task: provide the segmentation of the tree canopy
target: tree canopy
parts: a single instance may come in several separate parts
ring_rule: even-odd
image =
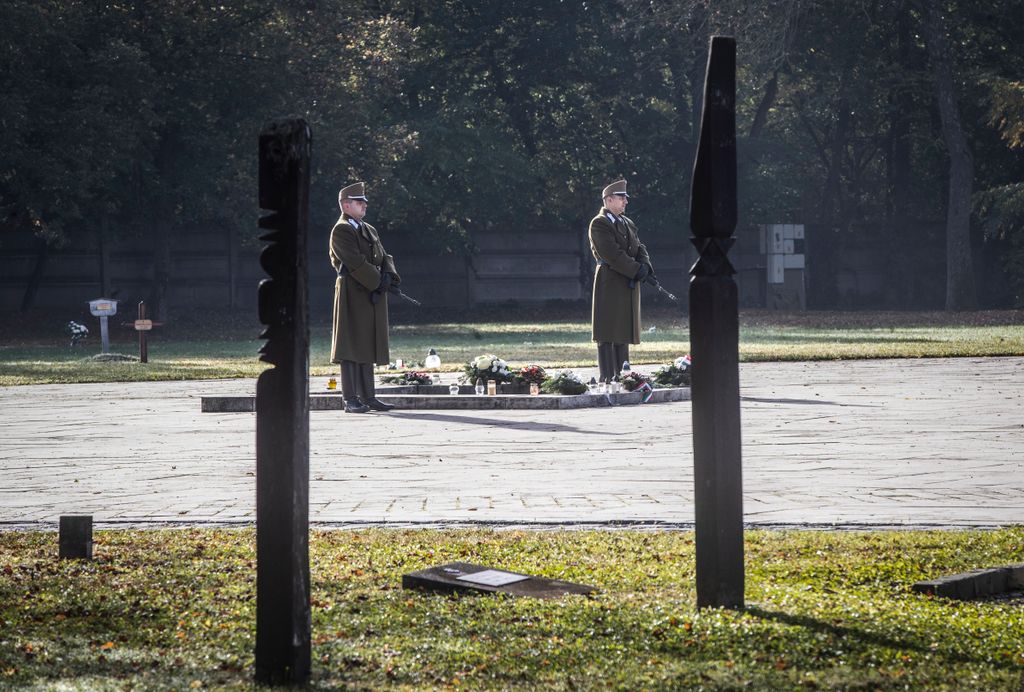
[[[944,268],[948,250],[947,202],[965,190],[975,215],[959,225],[975,248],[1008,275],[1012,292],[987,298],[1024,304],[1024,223],[1020,187],[1024,180],[1024,61],[1013,40],[1024,26],[1024,6],[1011,0],[977,3],[960,0],[675,0],[657,3],[636,0],[309,0],[297,4],[246,0],[221,5],[188,0],[94,3],[77,0],[7,0],[0,9],[3,37],[0,47],[0,224],[28,228],[54,248],[101,228],[152,238],[158,282],[167,280],[169,250],[176,227],[217,226],[250,241],[255,237],[255,141],[262,123],[272,117],[306,117],[315,133],[311,223],[328,226],[336,213],[336,189],[356,179],[369,182],[379,227],[414,231],[443,252],[471,253],[473,230],[528,225],[537,230],[578,233],[597,206],[602,185],[621,175],[642,202],[645,236],[687,237],[689,186],[709,36],[718,32],[737,36],[741,224],[796,222],[820,228],[814,260],[827,270],[856,238],[885,247],[901,301],[914,306],[919,285],[901,266]],[[956,169],[957,156],[940,93],[949,94],[973,170]],[[942,66],[935,36],[945,39],[949,70],[944,92],[936,88]],[[955,170],[969,176],[969,186],[951,187]]]

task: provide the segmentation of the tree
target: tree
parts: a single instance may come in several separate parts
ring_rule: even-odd
[[[935,93],[941,119],[944,137],[949,156],[949,183],[946,226],[946,261],[947,267],[946,310],[972,310],[977,306],[970,242],[971,197],[974,180],[974,160],[961,123],[953,77],[953,63],[948,40],[942,0],[929,0],[927,26],[928,44],[934,75]]]

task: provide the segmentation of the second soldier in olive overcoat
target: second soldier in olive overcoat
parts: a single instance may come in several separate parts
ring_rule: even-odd
[[[628,344],[640,344],[641,318],[641,285],[649,276],[653,276],[653,268],[646,248],[639,238],[634,222],[622,214],[628,200],[625,179],[606,186],[602,194],[604,205],[589,225],[589,238],[592,252],[598,264],[594,279],[592,307],[592,340],[598,343],[598,361],[601,380],[607,381],[615,376],[628,357]]]
[[[338,274],[334,293],[331,362],[341,364],[343,392],[348,412],[361,412],[367,409],[384,410],[391,407],[375,399],[373,365],[389,363],[388,288],[399,285],[401,280],[391,255],[387,254],[374,227],[362,220],[366,205],[363,182],[342,188],[339,199],[343,212],[330,235],[330,260]]]

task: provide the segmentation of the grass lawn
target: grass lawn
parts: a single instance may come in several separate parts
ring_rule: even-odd
[[[311,542],[313,625],[313,688],[650,689],[818,688],[1019,690],[1024,679],[1024,607],[1007,602],[957,602],[910,593],[911,582],[974,568],[1024,561],[1024,527],[994,531],[932,532],[750,532],[746,533],[747,610],[694,610],[692,532],[532,532],[472,530],[385,530],[313,532]],[[20,686],[57,689],[248,688],[252,679],[255,608],[254,531],[193,529],[97,532],[94,561],[57,561],[56,533],[0,532],[0,689]],[[547,601],[501,597],[449,597],[401,590],[400,577],[405,572],[458,559],[599,586],[600,595]]]
[[[752,311],[741,313],[740,355],[742,360],[808,360],[815,359],[1024,355],[1024,310],[965,313],[788,313]],[[254,377],[265,367],[257,360],[259,325],[247,318],[212,315],[159,328],[151,334],[149,363],[95,361],[88,357],[99,352],[97,327],[84,345],[70,350],[58,320],[29,320],[0,340],[0,385],[105,381],[128,381]],[[530,317],[507,322],[434,321],[422,324],[398,315],[391,321],[392,356],[413,363],[421,361],[429,348],[437,349],[447,370],[459,370],[462,364],[483,353],[494,353],[516,365],[538,363],[547,367],[595,366],[596,352],[590,338],[589,320],[573,313],[548,321]],[[635,364],[665,363],[690,351],[687,319],[675,311],[656,309],[645,312],[645,332],[641,344],[630,349]],[[330,326],[319,322],[311,327],[311,375],[322,376],[336,372],[329,362]],[[112,351],[129,355],[138,353],[136,337],[127,327],[120,327],[112,334]]]

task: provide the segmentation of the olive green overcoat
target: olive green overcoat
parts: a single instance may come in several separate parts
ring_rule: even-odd
[[[589,227],[589,236],[592,252],[598,264],[594,279],[592,307],[592,341],[625,344],[639,344],[641,327],[640,300],[641,286],[637,285],[631,288],[628,284],[643,263],[650,265],[650,258],[644,245],[640,242],[635,225],[629,218],[620,215],[618,223],[610,220],[608,210],[603,207],[592,220]]]
[[[358,231],[350,222],[347,214],[343,214],[332,230],[330,238],[330,260],[338,274],[335,286],[333,310],[333,331],[331,363],[339,363],[343,360],[365,363],[389,364],[388,308],[387,295],[381,295],[375,304],[371,299],[371,293],[379,286],[382,272],[389,271],[394,275],[394,285],[401,283],[392,257],[386,253],[375,228],[363,221]]]

